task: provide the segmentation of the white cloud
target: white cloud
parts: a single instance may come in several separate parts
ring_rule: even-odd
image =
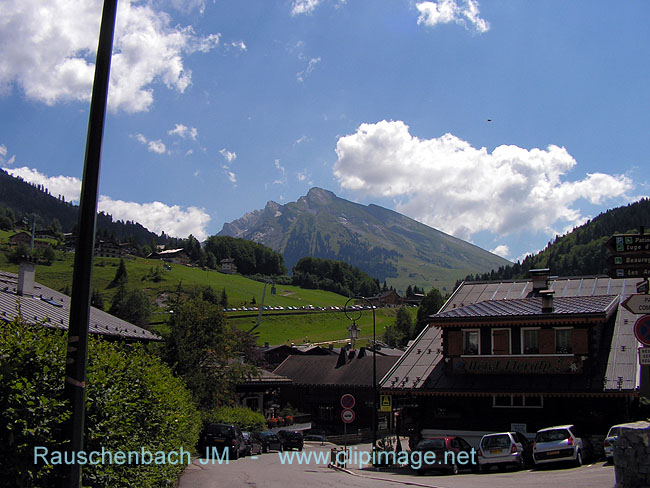
[[[50,177],[41,173],[36,169],[25,167],[19,168],[2,168],[9,174],[15,177],[19,177],[28,182],[42,185],[49,190],[51,195],[56,196],[61,195],[65,197],[66,201],[73,202],[78,202],[80,197],[81,187],[81,182],[80,178],[59,175],[59,176]]]
[[[184,139],[189,138],[196,141],[198,134],[198,130],[193,127],[188,127],[183,124],[176,124],[174,128],[168,131],[168,135],[176,135]]]
[[[431,27],[439,24],[456,23],[464,26],[471,25],[477,31],[481,33],[487,32],[490,27],[488,22],[479,17],[478,1],[474,0],[464,0],[462,7],[457,4],[455,0],[441,0],[437,2],[433,1],[428,1],[417,3],[416,7],[420,13],[416,23]]]
[[[114,200],[106,196],[101,196],[98,205],[100,211],[104,211],[111,214],[115,220],[132,220],[138,222],[150,230],[156,233],[164,232],[170,236],[186,237],[190,234],[202,241],[207,237],[206,226],[210,220],[210,216],[202,209],[192,206],[185,208],[176,205],[170,206],[160,202],[143,203],[127,202],[119,200]]]
[[[230,163],[235,160],[237,156],[235,152],[230,152],[224,148],[219,151],[222,156]]]
[[[3,158],[7,156],[7,151],[8,151],[6,146],[4,145],[0,145],[0,157],[4,157]]]
[[[321,0],[295,0],[292,2],[291,15],[293,16],[303,14],[311,14],[319,4]]]
[[[207,238],[206,225],[210,222],[210,217],[204,210],[192,206],[185,208],[176,205],[170,206],[160,202],[143,203],[129,202],[115,200],[103,195],[99,197],[98,209],[111,214],[116,220],[132,220],[138,222],[153,232],[159,233],[163,231],[167,234],[173,236],[185,237],[192,233],[196,238],[201,240]],[[23,167],[14,169],[2,168],[8,173],[31,183],[44,185],[53,196],[63,195],[66,201],[73,202],[79,202],[81,187],[81,180],[75,177],[61,176],[50,177],[41,173],[36,169]]]
[[[160,139],[156,140],[149,140],[142,134],[139,133],[133,136],[136,140],[142,144],[147,146],[147,151],[159,154],[164,154],[167,150],[166,146]]]
[[[479,231],[489,231],[501,236],[526,231],[541,231],[554,236],[556,226],[579,225],[586,219],[574,205],[581,198],[594,205],[611,198],[632,199],[626,194],[634,187],[627,176],[593,173],[578,181],[563,181],[566,173],[575,167],[576,162],[565,148],[551,145],[546,149],[525,149],[515,146],[499,146],[489,153],[486,148],[477,149],[450,133],[431,139],[420,139],[411,135],[408,126],[401,121],[382,121],[374,124],[361,124],[356,133],[338,138],[336,150],[338,158],[334,165],[334,174],[342,187],[360,194],[394,198],[399,211],[429,225],[466,240]]]
[[[506,259],[508,259],[510,254],[510,251],[509,246],[505,245],[501,244],[503,245],[499,245],[495,248],[490,251],[491,252]]]
[[[311,58],[308,63],[307,67],[304,70],[297,73],[297,79],[300,83],[304,82],[304,78],[312,73],[316,66],[321,60],[320,56],[317,58]]]
[[[102,4],[101,0],[87,0],[72,2],[65,0],[4,0],[0,20],[0,93],[10,93],[14,87],[20,88],[27,98],[51,105],[69,101],[89,101],[91,92]],[[219,44],[220,34],[213,34],[203,37],[197,36],[191,27],[184,27],[174,24],[170,16],[164,12],[155,10],[151,3],[132,0],[120,0],[118,7],[116,29],[112,61],[109,95],[109,108],[114,111],[139,112],[148,110],[154,102],[154,87],[159,83],[182,94],[191,83],[191,72],[184,67],[184,56],[196,52],[208,52]]]
[[[224,167],[224,172],[228,178],[231,183],[236,184],[237,180],[236,178],[236,174],[228,169],[227,167]]]
[[[164,154],[166,151],[166,147],[164,143],[160,140],[159,139],[154,141],[149,141],[148,145],[148,149],[150,152],[154,152],[158,154]]]
[[[227,44],[228,48],[231,49],[235,49],[241,51],[247,51],[247,47],[244,41],[239,40],[241,41],[234,41]]]
[[[274,165],[276,169],[278,169],[283,176],[285,175],[285,168],[280,164],[280,160],[278,159],[277,158],[274,162]]]

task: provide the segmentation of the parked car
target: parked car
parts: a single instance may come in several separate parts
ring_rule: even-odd
[[[226,424],[211,423],[205,427],[200,437],[200,452],[208,456],[213,447],[220,451],[227,449],[229,450],[229,459],[237,459],[241,456],[245,455],[246,451],[246,444],[241,431],[238,426]]]
[[[416,473],[421,474],[428,470],[441,470],[446,471],[452,474],[457,474],[462,469],[470,469],[475,473],[479,468],[474,455],[476,452],[472,446],[462,438],[457,436],[442,436],[421,440],[414,450],[422,452],[422,465],[416,468]],[[435,455],[435,462],[425,462],[425,452],[433,452]],[[461,455],[459,458],[459,453],[467,453]]]
[[[274,433],[270,431],[265,431],[263,432],[255,432],[254,434],[258,439],[262,446],[262,452],[266,453],[272,450],[283,451],[283,444],[280,438]]]
[[[327,442],[327,438],[325,435],[311,434],[307,434],[303,436],[303,440],[306,441],[320,442],[322,443]]]
[[[260,440],[249,432],[242,432],[242,435],[246,444],[246,455],[261,454],[263,449]]]
[[[618,438],[624,431],[629,429],[629,423],[613,425],[609,430],[607,436],[604,441],[604,453],[607,461],[612,463],[614,455],[614,445]]]
[[[300,431],[296,431],[281,430],[277,433],[283,444],[283,449],[296,449],[302,452],[304,443],[303,440],[303,435]]]
[[[478,455],[478,460],[481,471],[486,472],[494,465],[501,469],[507,466],[513,466],[521,470],[528,465],[532,465],[532,444],[521,432],[505,432],[484,435],[480,441]]]
[[[564,461],[572,461],[578,466],[582,465],[584,451],[582,439],[577,435],[575,426],[571,425],[561,425],[542,429],[537,432],[533,446],[533,458],[536,465],[540,464]]]

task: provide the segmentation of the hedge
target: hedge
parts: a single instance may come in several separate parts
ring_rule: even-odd
[[[127,345],[91,336],[89,343],[85,451],[146,451],[151,452],[194,451],[201,425],[201,419],[183,382],[174,376],[168,366],[141,345]],[[62,399],[67,335],[63,332],[25,323],[19,319],[0,326],[0,486],[25,487],[60,486],[61,471],[43,463],[34,464],[34,447],[41,446],[51,451],[63,450],[61,428],[70,415],[67,402]],[[158,488],[173,485],[186,465],[184,460],[178,464],[88,464],[83,467],[83,487],[127,487]]]

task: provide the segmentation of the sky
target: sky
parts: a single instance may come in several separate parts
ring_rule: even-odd
[[[203,239],[220,231],[223,225],[273,201],[283,204],[297,200],[316,185],[354,202],[384,206],[514,261],[542,249],[550,241],[602,212],[649,195],[650,113],[650,2],[475,0],[119,0],[101,166],[99,208],[117,219],[137,221],[156,233]],[[0,0],[0,168],[78,202],[83,168],[89,110],[102,0]]]

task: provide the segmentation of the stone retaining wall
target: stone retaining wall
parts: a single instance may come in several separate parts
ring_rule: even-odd
[[[630,430],[624,431],[615,443],[615,464],[616,488],[637,488],[650,487],[650,422],[638,422],[625,427]]]

